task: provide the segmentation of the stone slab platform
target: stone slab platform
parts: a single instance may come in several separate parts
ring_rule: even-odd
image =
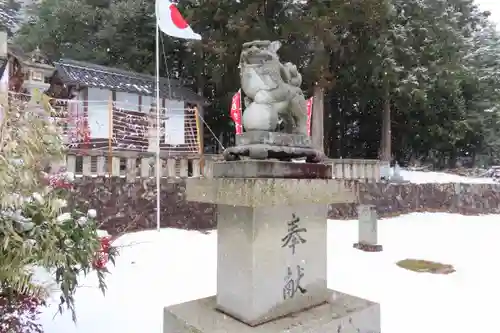
[[[215,296],[209,297],[167,307],[164,310],[163,333],[290,333],[381,333],[380,305],[370,301],[353,296],[333,291],[333,295],[328,303],[294,314],[253,327],[247,325],[235,319],[216,310],[216,301]]]
[[[266,160],[244,160],[240,161],[222,162],[213,164],[213,178],[283,178],[306,179],[332,179],[332,166],[324,164],[312,163],[279,162]]]
[[[279,132],[255,131],[249,131],[236,136],[236,146],[244,145],[261,144],[280,146],[307,148],[311,148],[311,140],[309,136],[300,134],[291,134]]]
[[[328,179],[277,179],[269,178],[265,179],[259,178],[223,178],[203,179],[186,179],[186,197],[188,201],[251,207],[259,207],[280,205],[311,204],[353,203],[358,201],[358,191],[356,185],[342,180]]]

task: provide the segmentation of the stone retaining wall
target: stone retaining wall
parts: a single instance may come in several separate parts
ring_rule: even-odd
[[[375,205],[379,215],[385,217],[420,211],[446,212],[470,215],[500,213],[500,184],[406,184],[398,185],[377,183],[359,184],[360,196],[360,203]],[[156,228],[156,185],[153,179],[145,179],[140,182],[128,183],[122,178],[83,178],[78,180],[72,202],[81,209],[92,208],[97,209],[102,226],[112,234]],[[207,204],[194,203],[185,201],[185,182],[181,180],[164,180],[161,185],[161,226],[200,230],[208,230],[215,227],[214,206]],[[329,219],[353,219],[357,217],[356,204],[336,204],[330,206]]]
[[[457,183],[435,184],[403,184],[399,185],[379,183],[359,184],[360,203],[375,205],[379,216],[387,217],[414,212],[440,212],[459,213],[465,215],[494,214],[500,214],[500,184],[463,184]],[[357,217],[356,204],[336,204],[330,206],[329,218],[336,219],[352,219]]]
[[[102,229],[106,229],[109,233],[114,235],[127,232],[156,228],[156,184],[154,179],[145,179],[140,182],[128,183],[125,178],[111,177],[113,178],[81,178],[77,179],[75,192],[70,201],[73,205],[83,209],[93,208],[97,210],[99,221],[102,221]],[[186,184],[182,181],[172,181],[164,179],[161,184],[161,226],[198,230],[209,230],[215,227],[214,209],[212,205],[199,203],[187,202],[184,195]]]

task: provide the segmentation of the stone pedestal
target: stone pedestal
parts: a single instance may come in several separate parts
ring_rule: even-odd
[[[378,224],[376,208],[374,205],[358,205],[358,242],[353,245],[356,248],[364,251],[371,252],[378,252],[383,250],[383,246],[378,244],[378,238],[377,231]]]
[[[217,307],[222,311],[252,326],[326,302],[329,296],[327,288],[326,245],[327,233],[325,219],[328,207],[324,204],[300,204],[293,206],[280,205],[268,207],[235,207],[227,205],[219,205],[217,219],[219,225],[218,244]]]
[[[331,166],[318,164],[259,161],[216,162],[213,169],[214,179],[190,179],[187,183],[187,200],[217,204],[218,241],[217,296],[165,308],[164,333],[208,332],[281,332],[292,329],[288,332],[330,332],[330,328],[336,331],[343,322],[348,325],[350,317],[359,316],[363,330],[354,332],[380,332],[379,309],[377,304],[347,295],[340,296],[327,288],[327,207],[329,203],[356,202],[356,189],[347,187],[342,181],[331,179]],[[345,306],[345,300],[357,305],[350,308]],[[306,179],[308,173],[315,179]]]

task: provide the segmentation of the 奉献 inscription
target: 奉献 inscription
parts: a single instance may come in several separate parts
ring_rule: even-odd
[[[299,291],[301,294],[305,294],[308,291],[300,285],[301,280],[304,275],[304,268],[297,264],[296,269],[296,273],[295,275],[291,267],[287,267],[287,273],[285,277],[285,284],[283,288],[283,300],[292,299]]]
[[[306,239],[300,234],[307,232],[307,229],[299,226],[300,218],[296,214],[292,214],[292,219],[287,222],[288,230],[286,235],[282,239],[282,247],[288,247],[292,249],[292,254],[295,254],[296,249],[296,245],[306,243]]]

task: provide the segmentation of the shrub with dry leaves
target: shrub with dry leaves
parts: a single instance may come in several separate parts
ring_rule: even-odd
[[[42,333],[43,331],[42,326],[37,321],[40,311],[40,307],[44,305],[44,301],[38,297],[34,296],[26,295],[21,294],[12,290],[6,286],[3,286],[0,295],[0,312],[2,315],[0,321],[0,333],[9,333],[13,332],[18,333]]]

